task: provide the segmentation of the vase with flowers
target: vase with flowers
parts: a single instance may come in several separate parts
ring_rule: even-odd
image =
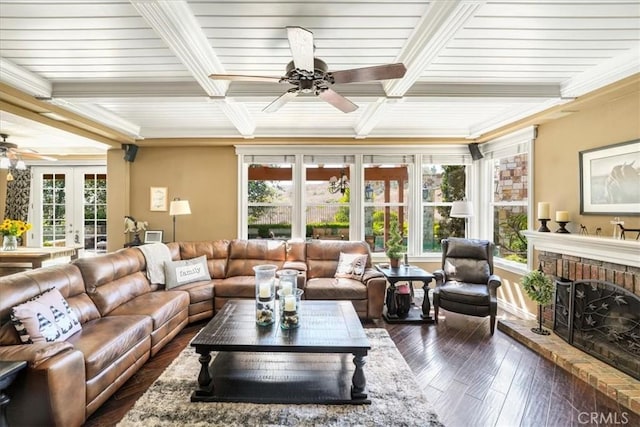
[[[13,251],[17,250],[18,243],[17,240],[23,233],[31,229],[32,225],[27,222],[6,218],[0,225],[0,232],[3,236],[3,240],[2,251]]]

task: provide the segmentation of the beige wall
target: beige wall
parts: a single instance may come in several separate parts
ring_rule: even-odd
[[[150,211],[150,187],[167,187],[169,201],[176,197],[189,201],[192,214],[176,217],[176,233],[179,240],[205,240],[226,238],[231,239],[236,237],[237,227],[237,160],[234,147],[195,147],[173,148],[140,147],[133,163],[124,162],[122,150],[113,150],[114,154],[109,156],[108,167],[109,182],[115,179],[114,185],[109,187],[108,214],[110,221],[109,251],[116,249],[125,243],[123,233],[123,217],[128,214],[140,221],[148,221],[150,230],[164,230],[164,241],[172,241],[172,219],[167,212]],[[123,179],[120,175],[128,173],[130,179]],[[115,240],[111,233],[111,229],[115,230]]]
[[[580,215],[580,198],[579,151],[632,140],[640,138],[640,96],[636,86],[636,90],[616,99],[583,109],[566,117],[539,126],[537,138],[535,142],[534,173],[534,208],[540,200],[551,204],[551,218],[555,218],[555,210],[569,210],[571,223],[569,230],[579,232],[579,224],[584,224],[592,234],[597,227],[601,227],[603,236],[612,236],[612,215]],[[636,228],[640,227],[640,216],[619,216],[625,223],[625,227]],[[550,229],[554,230],[558,227],[552,222]]]

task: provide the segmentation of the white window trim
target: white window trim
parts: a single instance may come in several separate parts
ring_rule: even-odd
[[[238,164],[238,180],[240,184],[238,191],[238,211],[240,215],[237,232],[238,238],[247,238],[247,221],[248,205],[244,197],[247,191],[248,174],[245,166],[245,156],[278,155],[295,156],[293,175],[294,195],[295,201],[293,211],[292,238],[305,239],[304,215],[306,204],[304,196],[305,169],[304,164],[304,155],[321,155],[326,152],[335,155],[354,155],[354,162],[351,166],[351,210],[350,239],[359,240],[364,239],[364,192],[362,186],[364,179],[363,156],[370,155],[412,155],[415,161],[409,164],[409,192],[408,221],[411,230],[421,230],[422,220],[421,188],[417,183],[421,178],[421,166],[426,157],[431,156],[434,163],[468,164],[470,172],[467,178],[469,199],[473,200],[474,194],[470,183],[477,174],[467,146],[462,144],[435,144],[431,145],[397,145],[391,146],[345,145],[235,145]],[[409,249],[413,260],[432,259],[432,254],[422,254],[422,232],[419,238],[410,238]],[[475,220],[469,223],[471,236],[473,234]],[[433,254],[433,259],[440,258],[439,254]],[[438,157],[447,159],[447,162],[439,161]],[[478,211],[479,204],[473,207]],[[457,163],[456,158],[461,159]]]
[[[537,133],[536,126],[531,126],[493,140],[480,146],[484,157],[480,160],[479,168],[480,178],[476,187],[480,194],[480,203],[477,217],[488,218],[483,225],[479,227],[479,237],[493,242],[493,203],[492,199],[493,185],[493,160],[499,158],[520,154],[528,153],[528,175],[527,179],[528,185],[526,207],[527,205],[528,230],[533,228],[533,217],[532,202],[534,190],[533,183],[533,148]],[[494,258],[494,266],[516,274],[524,274],[531,269],[533,255],[528,244],[527,265],[499,258]]]

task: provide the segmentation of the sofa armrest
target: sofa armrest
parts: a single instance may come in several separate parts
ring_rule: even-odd
[[[384,276],[381,272],[374,268],[366,268],[364,272],[363,276],[361,280],[364,284],[367,284],[371,279],[384,277]]]
[[[11,360],[27,360],[29,364],[27,369],[21,373],[11,386],[9,391],[12,397],[7,408],[8,425],[50,425],[79,426],[84,423],[86,416],[86,391],[85,360],[82,352],[75,350],[69,342],[29,344],[0,347],[0,359]]]
[[[363,281],[367,289],[367,319],[377,319],[382,317],[383,307],[387,284],[386,278],[380,272],[380,275],[371,276],[366,279],[363,276]]]
[[[57,342],[53,343],[45,343],[23,344],[0,347],[0,360],[11,361],[27,361],[30,367],[36,367],[50,358],[66,350],[73,349],[73,345],[67,342]]]

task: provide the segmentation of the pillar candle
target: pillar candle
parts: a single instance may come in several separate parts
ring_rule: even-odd
[[[556,222],[569,222],[569,212],[567,211],[556,211]]]
[[[282,290],[282,294],[285,296],[290,295],[293,293],[292,290],[292,283],[288,282],[283,282],[281,281]]]
[[[268,282],[263,282],[259,284],[259,297],[262,298],[269,298],[271,295],[270,283]]]
[[[296,297],[292,295],[286,295],[284,301],[284,310],[287,311],[295,311],[296,309]]]
[[[550,219],[550,204],[547,202],[539,202],[538,205],[538,219]]]

